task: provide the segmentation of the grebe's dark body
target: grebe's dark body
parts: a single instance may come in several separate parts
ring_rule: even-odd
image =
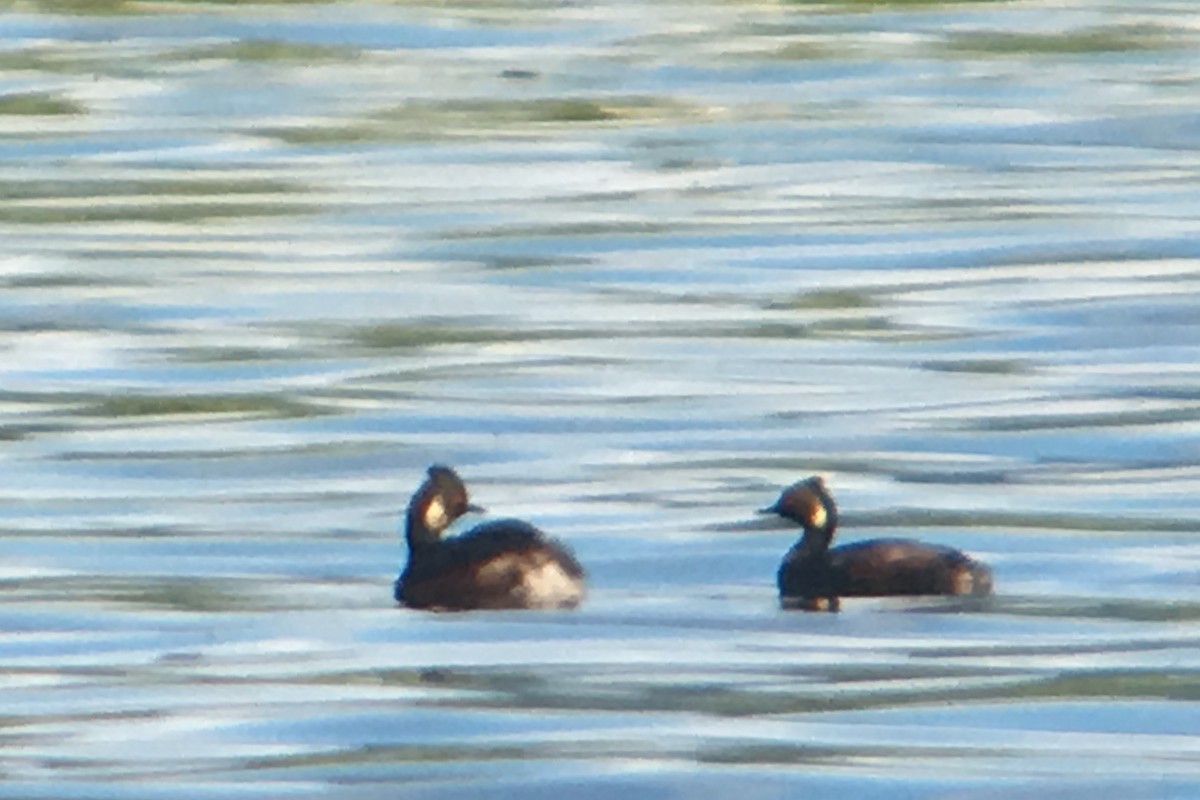
[[[444,538],[443,534],[456,519],[469,512],[483,510],[470,504],[464,483],[451,468],[436,465],[429,468],[427,478],[411,499],[405,521],[409,558],[395,585],[394,596],[399,603],[413,608],[449,611],[480,609],[526,609],[571,608],[578,605],[584,597],[584,570],[569,550],[527,522],[507,518],[483,523],[460,535]]]
[[[815,610],[837,610],[840,597],[923,595],[986,595],[992,591],[992,576],[989,568],[953,548],[906,539],[877,539],[830,547],[837,525],[837,507],[820,477],[812,477],[787,488],[773,506],[763,509],[763,513],[775,513],[800,524],[805,529],[801,539],[788,551],[776,575],[783,606]]]

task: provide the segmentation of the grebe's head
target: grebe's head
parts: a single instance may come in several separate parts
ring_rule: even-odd
[[[837,524],[837,508],[821,477],[814,476],[794,484],[783,491],[777,501],[771,506],[760,510],[760,513],[774,513],[798,523],[804,528],[806,534],[820,534],[828,541],[832,536]]]
[[[426,480],[412,497],[407,514],[408,535],[411,545],[414,541],[420,543],[436,540],[458,518],[469,512],[483,512],[482,508],[470,503],[465,485],[453,469],[439,464],[428,467]]]

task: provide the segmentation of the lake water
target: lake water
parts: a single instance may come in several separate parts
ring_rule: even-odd
[[[294,797],[777,798],[1195,799],[1200,787],[1200,10],[1192,2],[551,2],[545,1],[242,5],[30,0],[0,16],[0,798]],[[590,571],[591,594],[580,612],[434,615],[394,609],[390,589],[404,554],[397,517],[430,462],[452,463],[493,513],[527,518],[570,544]],[[893,534],[955,545],[993,565],[998,593],[991,601],[847,600],[838,616],[779,611],[773,573],[796,532],[753,514],[787,483],[822,472],[843,509],[842,541]]]

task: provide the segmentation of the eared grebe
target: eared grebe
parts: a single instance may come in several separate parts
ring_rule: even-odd
[[[410,558],[394,586],[395,600],[409,607],[436,610],[571,608],[579,604],[584,594],[584,571],[570,551],[525,521],[506,519],[486,522],[460,535],[443,538],[443,533],[460,515],[481,509],[469,503],[466,487],[456,473],[447,466],[429,466],[427,478],[411,499],[406,516],[406,536]]]
[[[992,591],[991,570],[955,549],[906,539],[876,539],[830,548],[837,524],[837,507],[820,477],[812,477],[786,488],[775,504],[760,513],[776,513],[803,526],[805,532],[784,558],[777,577],[783,607],[837,611],[839,597],[911,595],[986,595]]]

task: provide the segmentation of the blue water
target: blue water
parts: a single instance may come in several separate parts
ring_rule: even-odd
[[[485,794],[592,797],[1121,798],[1200,796],[1200,373],[1196,207],[1200,198],[1199,18],[1190,3],[529,4],[28,5],[0,17],[0,539],[0,797],[464,797]],[[576,613],[425,614],[393,608],[390,589],[404,555],[398,515],[431,462],[452,463],[493,513],[527,518],[571,545],[590,573],[589,601]],[[838,616],[782,612],[773,574],[796,531],[755,515],[785,484],[823,473],[844,512],[840,539],[906,535],[961,548],[995,568],[992,600],[847,600]]]

